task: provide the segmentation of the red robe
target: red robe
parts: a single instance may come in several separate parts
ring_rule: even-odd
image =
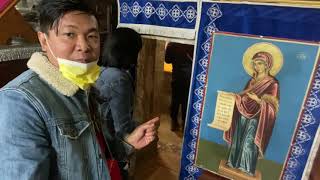
[[[224,132],[224,139],[231,145],[232,138],[235,128],[236,121],[239,119],[239,114],[249,119],[254,118],[258,118],[258,125],[255,138],[255,143],[259,149],[259,154],[261,158],[263,155],[269,142],[275,122],[278,109],[279,95],[279,84],[277,80],[270,76],[266,76],[262,81],[257,82],[253,79],[250,80],[243,92],[236,96],[236,106],[232,124],[231,128],[227,131]],[[262,101],[261,101],[260,105],[254,100],[248,97],[247,92],[255,93]]]

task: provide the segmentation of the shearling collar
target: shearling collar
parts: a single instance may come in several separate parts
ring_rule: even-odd
[[[36,52],[37,53],[33,53],[30,59],[27,64],[28,67],[36,73],[45,81],[52,86],[58,91],[62,94],[66,96],[73,96],[79,89],[80,88],[68,80],[64,78],[57,68],[50,63],[44,53]]]

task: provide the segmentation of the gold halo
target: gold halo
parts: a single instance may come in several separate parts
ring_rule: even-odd
[[[243,56],[243,65],[246,72],[251,76],[253,76],[253,73],[254,71],[252,67],[252,59],[255,54],[261,51],[263,51],[267,52],[271,54],[273,58],[273,61],[272,66],[269,72],[271,74],[269,75],[275,76],[281,69],[283,65],[283,56],[281,51],[278,47],[271,43],[261,42],[262,43],[258,43],[254,44],[248,48],[245,52]]]

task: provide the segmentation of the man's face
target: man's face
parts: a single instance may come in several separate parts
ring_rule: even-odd
[[[70,60],[75,61],[82,63],[87,63],[95,61],[98,59],[100,52],[100,38],[98,30],[98,25],[97,21],[95,17],[79,11],[72,11],[67,13],[62,17],[57,25],[57,32],[55,27],[49,30],[47,38],[45,38],[45,34],[41,32],[38,33],[39,40],[42,46],[42,50],[46,52],[50,62],[58,68],[58,63],[56,57]],[[52,52],[48,49],[51,48]]]

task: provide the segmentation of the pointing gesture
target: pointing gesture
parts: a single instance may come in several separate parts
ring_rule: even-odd
[[[146,146],[150,144],[151,142],[157,138],[158,131],[157,133],[160,123],[159,117],[156,117],[146,122],[139,126],[126,138],[126,142],[132,145],[136,149],[141,149]]]

